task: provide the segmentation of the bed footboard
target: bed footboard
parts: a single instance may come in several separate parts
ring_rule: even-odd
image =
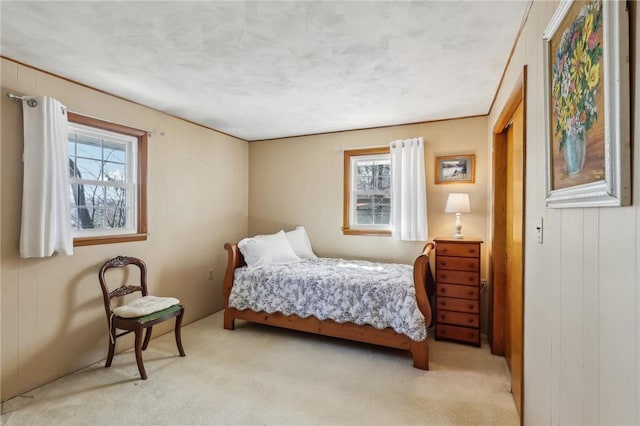
[[[414,263],[413,274],[414,283],[418,307],[425,318],[425,325],[428,326],[431,322],[432,312],[427,292],[427,277],[430,272],[429,257],[430,253],[434,248],[434,244],[430,242],[424,246],[423,251],[416,259]],[[427,340],[417,342],[410,340],[410,351],[412,355],[414,368],[429,370],[429,349]]]
[[[426,326],[430,325],[432,316],[432,312],[427,292],[427,276],[431,274],[429,262],[429,257],[430,253],[435,247],[433,243],[429,242],[424,246],[423,251],[416,259],[414,262],[413,273],[413,277],[418,307],[425,319]]]

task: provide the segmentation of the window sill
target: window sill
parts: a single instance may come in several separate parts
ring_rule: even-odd
[[[95,237],[90,237],[74,238],[73,243],[74,247],[105,244],[119,243],[139,241],[143,241],[147,240],[147,233],[142,233],[140,234],[114,235]]]
[[[376,236],[391,237],[391,231],[387,230],[373,230],[357,229],[343,228],[342,230],[344,235],[349,235],[372,236]]]

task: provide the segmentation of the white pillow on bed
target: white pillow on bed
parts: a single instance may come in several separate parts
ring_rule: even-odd
[[[302,226],[298,226],[295,230],[285,232],[285,235],[291,247],[297,256],[303,259],[316,259],[317,257],[313,251],[306,229]]]
[[[271,264],[281,264],[300,261],[303,259],[299,258],[291,247],[285,235],[284,231],[280,230],[278,233],[266,235],[258,235],[252,238],[245,238],[238,243],[238,247],[244,258],[246,263],[249,268],[254,268]]]

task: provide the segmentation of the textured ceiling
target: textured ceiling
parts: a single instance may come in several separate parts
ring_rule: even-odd
[[[529,1],[349,2],[342,1],[228,2],[1,2],[1,55],[247,140],[255,140],[487,114]]]

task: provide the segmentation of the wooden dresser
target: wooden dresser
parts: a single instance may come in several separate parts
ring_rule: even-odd
[[[435,238],[436,250],[436,335],[436,339],[443,339],[459,341],[474,344],[480,347],[480,288],[481,248],[482,240],[470,238],[461,239],[445,238]]]

